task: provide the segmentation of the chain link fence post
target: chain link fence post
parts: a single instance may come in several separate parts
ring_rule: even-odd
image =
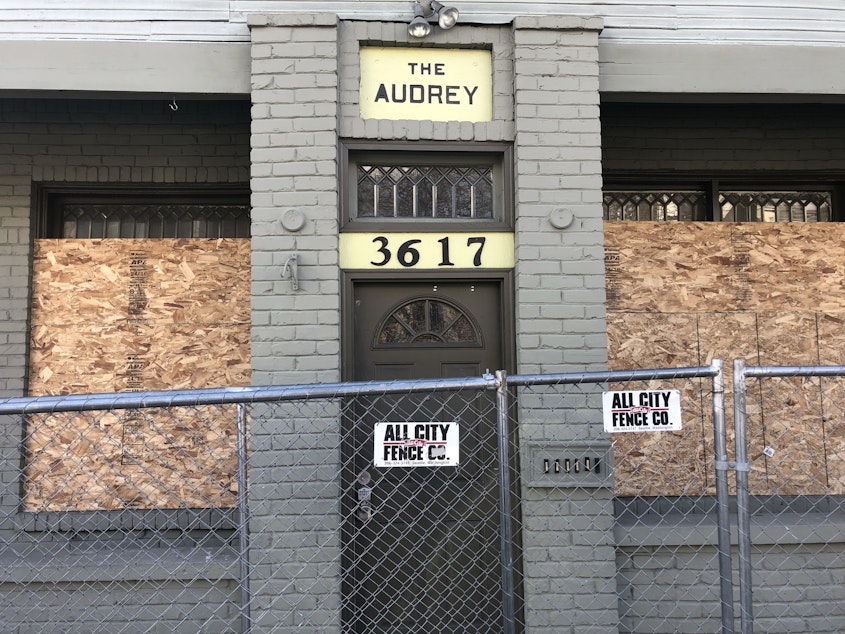
[[[247,411],[245,403],[238,403],[237,408],[237,494],[239,550],[240,602],[241,634],[250,634],[252,627],[250,612],[250,606],[251,596],[250,592],[249,535],[248,467],[247,438]]]
[[[729,504],[727,444],[725,418],[725,405],[723,363],[721,359],[715,359],[712,364],[718,371],[712,379],[716,493],[717,515],[717,523],[721,600],[722,634],[734,634],[734,618]]]
[[[736,358],[733,367],[734,394],[735,454],[737,513],[741,629],[741,634],[753,634],[752,576],[751,545],[749,487],[748,477],[750,468],[747,453],[746,408],[746,389],[745,360]]]
[[[497,399],[496,404],[498,436],[499,482],[500,528],[501,555],[504,634],[513,634],[515,630],[515,604],[513,570],[514,564],[512,550],[513,546],[512,521],[508,417],[509,400],[507,389],[506,372],[498,369],[496,376]]]

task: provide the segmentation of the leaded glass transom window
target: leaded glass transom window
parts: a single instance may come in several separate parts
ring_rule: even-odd
[[[650,191],[632,191],[608,190],[603,193],[604,219],[614,221],[701,221],[709,219],[706,191],[700,190]]]
[[[458,306],[438,298],[418,298],[405,303],[391,311],[376,330],[375,347],[388,347],[395,345],[424,347],[458,345],[463,346],[482,345],[480,331],[466,312]]]
[[[822,188],[809,190],[748,188],[729,189],[712,180],[707,188],[705,180],[705,186],[699,189],[657,189],[608,188],[603,193],[603,218],[609,221],[705,221],[714,220],[728,222],[829,222],[834,220],[833,199],[833,186],[829,189]],[[711,202],[714,196],[719,197],[716,206]]]
[[[250,236],[250,218],[248,205],[224,204],[129,204],[69,203],[61,206],[61,238],[241,238]]]
[[[831,193],[822,191],[810,192],[789,192],[728,191],[719,193],[719,202],[722,220],[741,222],[749,221],[764,222],[829,222],[831,218]]]
[[[494,218],[493,183],[493,165],[389,165],[357,164],[357,218],[422,218],[445,219],[490,219]]]

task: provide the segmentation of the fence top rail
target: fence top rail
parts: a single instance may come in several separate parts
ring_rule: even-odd
[[[511,375],[506,378],[507,385],[517,386],[595,383],[639,381],[674,379],[715,377],[721,370],[721,360],[714,360],[710,366],[697,366],[673,368],[591,372],[551,374],[519,375]]]
[[[316,384],[228,387],[131,392],[74,394],[53,396],[12,397],[0,400],[0,415],[47,413],[62,411],[87,411],[111,409],[129,409],[247,403],[346,397],[380,394],[450,391],[464,389],[493,390],[499,387],[496,376],[488,372],[480,377],[353,382]],[[684,367],[678,368],[505,376],[505,384],[515,386],[574,384],[663,379],[698,378],[715,376],[720,370],[719,360],[708,366]]]
[[[745,377],[797,377],[802,376],[806,377],[811,376],[845,376],[845,366],[837,365],[832,365],[828,366],[745,366],[744,371]]]
[[[47,413],[62,411],[87,411],[111,409],[135,409],[153,407],[171,407],[285,401],[403,393],[419,391],[438,392],[464,389],[491,390],[498,388],[493,374],[486,374],[481,377],[332,383],[322,384],[229,387],[173,390],[22,397],[0,399],[0,415]]]

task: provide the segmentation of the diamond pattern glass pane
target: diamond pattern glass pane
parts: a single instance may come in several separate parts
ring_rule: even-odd
[[[738,222],[829,222],[831,218],[831,193],[826,191],[804,192],[795,192],[726,191],[719,194],[719,201],[722,220]]]
[[[603,214],[605,220],[618,221],[628,220],[637,221],[703,221],[708,220],[707,194],[701,190],[652,191],[618,191],[608,190],[603,193]]]
[[[357,217],[384,218],[492,219],[494,215],[493,206],[493,170],[491,165],[487,166],[411,166],[358,164],[357,180]]]

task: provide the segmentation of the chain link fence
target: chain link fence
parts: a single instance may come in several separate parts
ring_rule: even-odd
[[[720,556],[719,543],[727,533],[727,506],[717,502],[717,479],[726,499],[725,472],[717,473],[714,466],[714,428],[724,429],[723,386],[720,365],[704,368],[610,372],[606,376],[510,377],[518,390],[514,396],[522,405],[518,415],[523,454],[530,456],[533,443],[539,446],[533,464],[523,465],[523,471],[535,475],[546,470],[545,454],[549,454],[551,474],[531,482],[522,503],[537,499],[559,514],[555,519],[576,527],[573,549],[562,548],[563,539],[544,556],[566,559],[575,576],[565,580],[557,602],[580,615],[582,624],[570,630],[635,633],[717,632],[731,624],[730,546],[724,558]],[[639,424],[650,408],[642,406],[651,395],[658,396],[676,392],[682,417],[682,428],[669,431],[646,430]],[[602,403],[602,392],[618,393],[623,416],[609,420]],[[613,568],[597,578],[590,558],[596,549],[606,549]],[[614,622],[601,621],[602,606],[612,603]],[[613,485],[604,487],[604,474],[612,468]],[[555,476],[557,465],[562,464],[561,473]],[[546,439],[556,437],[560,440],[550,443]],[[578,580],[593,577],[587,584]]]
[[[845,366],[746,367],[743,361],[734,362],[739,563],[741,625],[743,634],[756,630],[769,633],[813,632],[830,634],[845,631],[845,454]]]
[[[665,632],[752,632],[845,632],[845,522],[841,506],[844,376],[786,374],[741,366],[733,370],[736,431],[727,429],[721,364],[698,368],[528,376],[487,375],[477,378],[26,398],[0,401],[4,445],[0,504],[2,622],[4,632],[365,632],[370,633]],[[640,400],[677,394],[682,428],[636,433],[638,414],[660,410]],[[606,394],[617,394],[628,418],[608,418]],[[748,429],[749,445],[726,451]]]

